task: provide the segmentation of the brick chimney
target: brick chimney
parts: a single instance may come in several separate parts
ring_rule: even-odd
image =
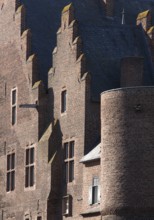
[[[104,0],[106,12],[106,16],[111,17],[115,16],[114,15],[114,10],[115,0]]]
[[[154,63],[154,26],[152,26],[148,31],[147,33],[149,37],[149,45],[151,52],[152,60]]]
[[[147,32],[151,26],[151,20],[152,22],[151,15],[151,11],[149,10],[142,12],[138,14],[136,22],[137,25],[142,24],[143,29]]]
[[[142,57],[126,57],[121,60],[121,87],[127,87],[142,86],[143,82],[143,74],[144,58]]]

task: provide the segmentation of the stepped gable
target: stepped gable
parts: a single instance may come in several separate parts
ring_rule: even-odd
[[[102,51],[104,43],[103,42],[106,35],[107,37],[105,41],[109,39],[113,40],[108,36],[112,34],[108,29],[111,29],[111,27],[107,27],[103,29],[97,26],[108,25],[113,25],[115,39],[119,29],[120,28],[121,38],[119,36],[118,41],[121,49],[124,43],[120,44],[120,40],[123,42],[121,39],[124,35],[127,39],[131,34],[133,37],[133,32],[130,28],[130,31],[129,31],[119,27],[121,22],[121,14],[123,7],[125,10],[125,19],[127,24],[135,24],[137,15],[141,12],[150,9],[154,9],[154,0],[115,0],[115,6],[114,15],[112,18],[108,17],[105,17],[105,11],[103,1],[99,0],[71,0],[58,0],[60,1],[52,0],[36,0],[32,1],[22,0],[22,1],[26,7],[27,15],[27,24],[29,28],[31,28],[33,34],[32,39],[33,44],[32,45],[33,51],[38,54],[38,58],[40,63],[41,78],[47,83],[47,73],[52,64],[51,53],[56,45],[56,32],[60,26],[60,22],[61,12],[64,6],[72,2],[75,9],[75,19],[78,21],[80,34],[85,42],[83,42],[88,58],[90,52],[85,45],[90,41],[92,47],[91,52],[94,52],[89,62],[91,72],[93,72],[95,69],[91,67],[91,61],[99,52],[98,51]],[[132,50],[136,50],[135,53],[130,53],[134,40],[132,40],[132,44],[130,40],[129,47],[124,51],[128,50],[129,51],[128,55],[139,55],[143,54],[139,51],[139,48]],[[102,43],[100,49],[100,45],[96,45],[97,51],[93,49],[97,41]],[[106,90],[107,89],[119,86],[117,81],[115,86],[111,85],[107,86]],[[114,45],[110,50],[116,51]],[[103,65],[99,63],[98,66],[101,71],[100,66]],[[96,34],[99,28],[99,35]],[[110,78],[105,80],[110,82]],[[99,93],[101,89],[97,88],[99,92],[96,93]],[[102,60],[101,58],[97,58],[97,60]],[[118,26],[117,32],[116,29],[117,24]],[[113,60],[111,55],[111,60]],[[96,94],[97,98],[99,96]],[[115,65],[112,66],[115,68]]]

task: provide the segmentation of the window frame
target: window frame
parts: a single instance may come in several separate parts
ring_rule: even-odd
[[[98,176],[94,176],[92,179],[92,184],[89,188],[89,205],[95,205],[100,203],[100,186],[99,182],[100,180]],[[95,181],[96,179],[97,183],[96,185]]]
[[[68,216],[72,216],[72,212],[73,200],[72,196],[68,194],[69,195],[63,196],[62,201],[62,214],[63,216],[67,216],[68,218]]]
[[[25,152],[25,162],[24,167],[25,169],[24,173],[25,171],[25,179],[24,186],[25,190],[32,189],[34,189],[36,181],[36,175],[35,171],[36,173],[36,167],[35,169],[36,163],[35,165],[36,157],[36,149],[35,145],[31,145],[31,146],[26,147]],[[31,151],[33,148],[33,160],[31,163]],[[33,170],[32,175],[32,185],[31,182],[31,169],[33,166],[32,172]],[[29,151],[28,154],[28,159],[27,156],[27,151]],[[27,169],[28,171],[28,176],[27,173]]]
[[[6,159],[6,191],[7,193],[15,191],[15,184],[16,180],[15,182],[16,166],[16,155],[14,151],[9,153],[5,156],[7,156]],[[14,162],[12,166],[13,156],[14,154]],[[10,173],[9,177],[10,176],[8,179],[8,173],[9,175]],[[13,165],[13,169],[12,167]],[[9,180],[9,184],[8,182]]]
[[[64,174],[64,178],[66,183],[69,184],[67,183],[72,183],[74,180],[75,179],[74,175],[75,171],[74,173],[74,166],[75,168],[74,163],[75,165],[74,160],[75,162],[74,156],[75,144],[75,140],[72,140],[64,142],[63,146],[64,152],[64,168],[65,166],[64,171],[65,171]],[[73,142],[73,146],[72,144]],[[67,145],[67,149],[66,147]]]
[[[17,87],[14,87],[11,91],[11,104],[10,102],[11,106],[11,125],[14,126],[17,124],[17,110],[18,96],[18,91]],[[15,90],[15,102],[13,102],[13,94]]]

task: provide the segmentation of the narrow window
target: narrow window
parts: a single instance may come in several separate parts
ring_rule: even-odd
[[[94,177],[92,182],[92,186],[90,186],[89,191],[89,204],[95,204],[100,202],[100,191],[99,182],[99,178],[98,177]]]
[[[7,192],[12,191],[15,189],[15,153],[14,153],[7,155],[7,183],[6,190]]]
[[[71,216],[72,214],[72,196],[70,195],[66,195],[68,196],[64,196],[62,202],[62,211],[64,216]]]
[[[92,194],[92,203],[94,204],[98,202],[98,179],[99,178],[95,177],[93,179]]]
[[[11,99],[11,108],[12,120],[11,118],[12,122],[12,125],[15,125],[16,123],[17,109],[17,89],[16,88],[12,90]]]
[[[67,92],[65,89],[63,92],[62,90],[61,97],[61,113],[67,112],[66,111],[66,100]]]
[[[69,142],[65,143],[64,144],[64,156],[65,172],[65,180],[68,184],[68,182],[72,182],[74,179],[74,141]]]
[[[35,157],[34,152],[34,147],[26,149],[26,157],[25,172],[25,187],[32,187],[34,184],[34,155]]]

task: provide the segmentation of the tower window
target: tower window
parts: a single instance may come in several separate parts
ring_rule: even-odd
[[[68,182],[72,182],[74,179],[74,141],[69,142],[65,143],[64,144],[64,156],[65,172],[65,180],[68,184]]]
[[[98,177],[94,177],[92,182],[92,186],[90,186],[89,191],[89,203],[90,205],[95,204],[100,202],[100,192],[99,179]]]
[[[7,155],[7,185],[6,190],[7,192],[12,191],[15,189],[15,153],[14,153]]]
[[[17,110],[17,89],[16,88],[12,90],[11,97],[11,110],[12,120],[11,118],[12,122],[12,125],[15,125],[16,124]]]
[[[25,172],[25,187],[32,187],[34,184],[34,155],[35,157],[34,152],[34,147],[32,147],[27,149],[26,150],[26,157]]]
[[[70,195],[66,195],[68,196],[64,196],[62,202],[62,211],[64,216],[71,216],[72,214],[72,196]]]
[[[61,97],[61,113],[67,112],[66,111],[66,102],[67,96],[67,92],[65,89],[63,92],[62,90]]]

